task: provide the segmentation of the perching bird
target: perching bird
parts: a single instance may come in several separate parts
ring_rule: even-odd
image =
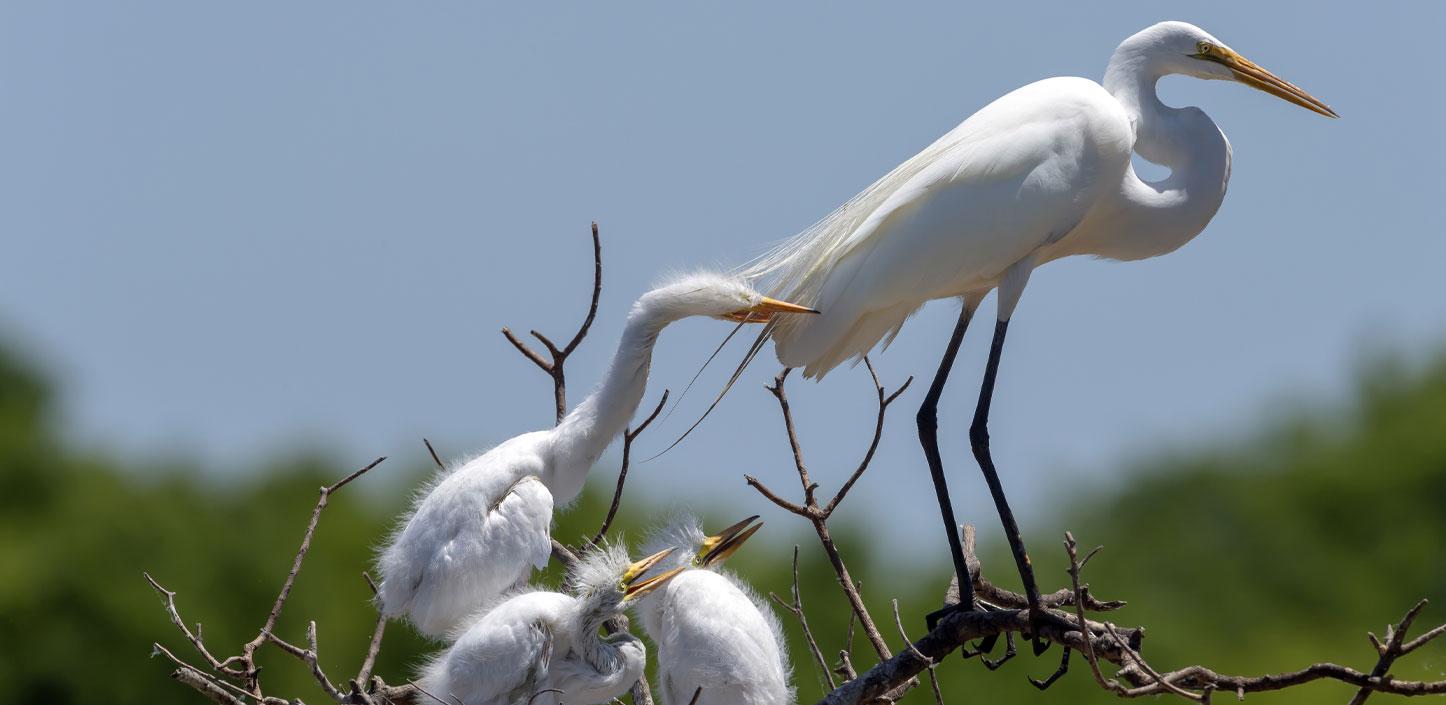
[[[442,636],[483,603],[528,580],[532,567],[544,568],[550,555],[550,529],[554,505],[565,505],[580,493],[589,470],[613,439],[624,430],[644,394],[654,344],[664,326],[688,316],[708,316],[741,322],[768,321],[776,313],[813,311],[760,295],[739,279],[714,273],[699,273],[683,277],[645,293],[634,303],[613,360],[600,386],[551,429],[515,436],[457,468],[442,472],[418,498],[402,527],[393,535],[379,559],[381,609],[387,616],[408,618],[424,635]]]
[[[688,705],[697,692],[697,705],[787,705],[795,700],[790,682],[791,671],[780,624],[768,605],[737,577],[720,569],[722,563],[762,526],[754,515],[712,536],[705,536],[694,516],[682,515],[673,520],[650,539],[644,550],[675,549],[658,567],[684,570],[664,586],[638,602],[635,611],[656,648],[658,687],[663,705]]]
[[[520,592],[483,611],[457,638],[455,642],[426,665],[418,682],[425,691],[441,698],[457,698],[467,705],[544,705],[604,703],[623,694],[644,675],[646,650],[641,640],[624,632],[600,636],[604,622],[622,616],[628,605],[668,582],[680,569],[641,579],[648,570],[669,554],[663,550],[631,565],[624,546],[605,544],[581,557],[568,578],[569,594],[543,591]]]
[[[1082,78],[1057,77],[1026,85],[992,102],[817,223],[745,269],[746,276],[771,278],[773,295],[824,310],[822,315],[805,320],[782,320],[768,327],[780,361],[815,378],[893,338],[908,318],[930,299],[961,298],[962,311],[917,421],[950,541],[957,577],[969,585],[935,439],[937,402],[973,311],[988,292],[998,289],[997,323],[970,436],[972,449],[989,484],[1037,618],[1038,597],[1029,563],[988,451],[987,418],[1007,325],[1032,271],[1046,262],[1077,254],[1132,261],[1171,253],[1201,232],[1223,201],[1230,172],[1231,147],[1219,128],[1201,109],[1166,107],[1156,95],[1156,81],[1171,74],[1241,82],[1325,116],[1337,117],[1326,104],[1248,60],[1200,28],[1181,22],[1161,22],[1128,38],[1113,52],[1102,85]],[[1144,182],[1131,166],[1132,153],[1171,169],[1168,178]]]

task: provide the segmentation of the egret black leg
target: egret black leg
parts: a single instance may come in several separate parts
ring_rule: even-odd
[[[929,467],[949,544],[952,559],[958,580],[960,601],[955,606],[929,614],[930,628],[944,615],[953,610],[969,610],[973,608],[973,585],[966,563],[944,473],[937,437],[937,408],[940,397],[975,309],[973,304],[966,300],[938,369],[916,417],[919,438]]]
[[[989,437],[987,427],[988,416],[1002,349],[1008,326],[1008,320],[997,321],[990,350],[984,378],[974,418],[970,428],[969,436],[973,453],[983,473],[1002,523],[1022,580],[1029,605],[1031,621],[1037,625],[1041,616],[1040,599],[1030,560],[1027,555],[1017,523],[1007,501],[989,450]],[[1036,628],[1033,638],[1035,654],[1042,653],[1047,647],[1047,643],[1040,639]]]

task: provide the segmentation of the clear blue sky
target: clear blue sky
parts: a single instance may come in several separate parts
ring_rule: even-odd
[[[1430,350],[1446,339],[1440,124],[1443,10],[1441,3],[1065,3],[1048,10],[1031,3],[566,3],[7,3],[0,12],[0,331],[26,344],[62,380],[75,443],[146,454],[197,454],[222,473],[246,473],[289,446],[323,444],[353,463],[384,454],[420,463],[422,434],[454,456],[551,422],[547,382],[497,335],[502,324],[564,335],[580,317],[588,285],[587,222],[603,225],[606,283],[594,335],[571,367],[575,399],[598,378],[630,301],[667,269],[740,262],[808,224],[993,98],[1033,79],[1065,74],[1098,78],[1119,40],[1158,19],[1187,19],[1332,104],[1344,117],[1331,121],[1241,86],[1170,78],[1161,88],[1167,102],[1206,107],[1236,148],[1230,196],[1207,232],[1179,253],[1146,263],[1058,262],[1036,273],[1015,318],[993,416],[996,457],[1027,526],[1038,526],[1062,479],[1082,473],[1108,479],[1122,460],[1163,445],[1202,443],[1267,419],[1277,399],[1339,397],[1363,349]],[[635,488],[697,504],[730,498],[771,513],[742,483],[745,471],[794,489],[775,407],[759,386],[776,370],[759,363],[714,418],[675,452],[637,470]],[[861,369],[792,388],[817,480],[835,487],[862,449],[872,413],[867,377]],[[892,538],[938,524],[911,421],[923,384],[904,399],[863,492],[876,495]],[[943,411],[947,458],[964,516],[985,523],[992,515],[963,437],[987,346],[977,333],[967,344]],[[930,306],[876,363],[888,384],[932,371],[954,315],[947,303]],[[681,387],[725,329],[713,321],[689,321],[665,332],[649,395]],[[713,374],[639,450],[649,455],[688,424],[719,381]]]

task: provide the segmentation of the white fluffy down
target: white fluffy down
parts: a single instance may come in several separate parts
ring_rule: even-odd
[[[767,602],[731,572],[694,568],[684,571],[656,591],[642,599],[636,610],[644,629],[656,646],[660,695],[663,705],[687,705],[697,688],[702,688],[697,705],[785,705],[793,702],[792,672],[780,623]],[[678,565],[692,561],[705,536],[692,515],[681,514],[653,533],[644,550],[650,553],[671,546],[677,549],[669,562]]]

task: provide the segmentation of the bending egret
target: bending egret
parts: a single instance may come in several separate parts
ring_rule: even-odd
[[[460,634],[454,644],[427,664],[419,681],[424,690],[443,698],[455,697],[467,705],[513,705],[529,702],[533,696],[552,688],[563,692],[539,695],[534,705],[604,703],[623,694],[644,675],[646,650],[641,640],[625,632],[600,637],[604,622],[622,616],[627,606],[673,578],[681,568],[640,580],[644,573],[670,553],[663,550],[631,565],[624,547],[608,544],[584,555],[572,570],[569,581],[570,594],[534,590],[514,595],[488,610]]]
[[[720,565],[763,525],[753,523],[759,517],[750,517],[713,536],[705,536],[694,516],[682,515],[655,534],[644,550],[674,550],[669,558],[658,565],[682,571],[665,586],[639,602],[636,610],[645,631],[657,648],[658,685],[663,705],[687,705],[700,687],[697,705],[787,705],[795,700],[789,683],[791,671],[779,622],[767,604],[736,576],[720,571]]]
[[[644,393],[654,344],[663,327],[682,318],[702,315],[743,322],[766,321],[779,312],[812,312],[806,308],[765,297],[735,278],[714,273],[692,274],[643,294],[634,304],[615,355],[601,385],[551,429],[523,434],[504,442],[455,469],[441,472],[430,488],[424,491],[379,558],[381,609],[387,616],[408,618],[424,635],[441,636],[453,628],[479,605],[526,581],[533,567],[544,568],[550,555],[550,528],[554,504],[566,504],[577,496],[592,465],[630,420]]]
[[[810,320],[780,321],[766,328],[784,365],[803,367],[806,376],[820,377],[847,359],[860,358],[882,340],[887,345],[910,316],[929,300],[957,296],[963,307],[936,376],[916,420],[932,475],[960,585],[970,586],[937,446],[937,402],[970,319],[985,294],[998,289],[998,315],[984,378],[969,437],[1003,523],[1037,620],[1038,593],[1024,548],[989,453],[987,419],[1007,326],[1033,269],[1047,262],[1076,254],[1132,261],[1171,253],[1201,232],[1222,203],[1230,171],[1231,147],[1219,128],[1201,109],[1166,107],[1156,95],[1156,81],[1169,74],[1238,81],[1325,116],[1338,117],[1326,104],[1247,59],[1198,27],[1182,22],[1161,22],[1128,38],[1113,52],[1102,84],[1063,76],[1026,85],[992,102],[804,232],[758,260],[744,274],[773,278],[775,294],[825,311]],[[1153,183],[1138,178],[1131,164],[1131,152],[1170,169],[1169,176]]]

